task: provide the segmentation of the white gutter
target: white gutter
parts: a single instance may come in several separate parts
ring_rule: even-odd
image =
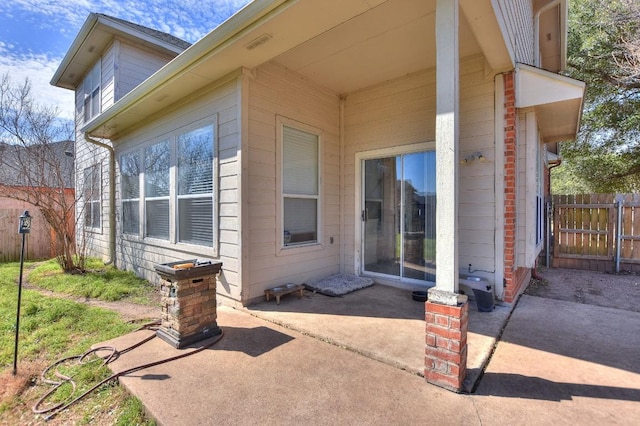
[[[216,55],[219,50],[223,49],[247,32],[252,30],[261,23],[262,19],[281,11],[280,6],[287,3],[294,4],[299,0],[254,0],[204,37],[198,41],[154,74],[140,84],[101,114],[91,121],[80,130],[85,133],[90,133],[117,116],[133,108],[143,99],[148,96],[155,90],[163,88],[171,83],[175,79],[185,74],[198,63]]]
[[[108,160],[109,162],[109,255],[110,259],[104,264],[112,264],[116,267],[116,231],[115,198],[115,153],[113,147],[95,139],[91,138],[89,134],[85,132],[84,137],[86,141],[100,147],[107,149],[109,156]]]

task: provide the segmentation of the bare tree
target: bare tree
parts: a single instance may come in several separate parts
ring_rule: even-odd
[[[84,256],[76,256],[74,211],[77,199],[82,191],[73,191],[74,182],[73,169],[73,123],[59,118],[59,113],[57,109],[36,102],[31,90],[31,85],[28,79],[21,84],[14,84],[8,74],[0,75],[0,195],[29,203],[38,208],[53,231],[51,246],[61,267],[68,272],[84,268]]]
[[[640,3],[636,0],[621,0],[620,7],[613,16],[613,26],[624,28],[625,30],[620,32],[618,43],[618,48],[611,52],[612,59],[617,69],[613,74],[613,78],[621,88],[640,88]]]

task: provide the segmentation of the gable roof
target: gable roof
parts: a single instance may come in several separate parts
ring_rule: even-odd
[[[89,69],[112,42],[115,37],[130,41],[136,44],[166,55],[173,57],[178,55],[188,48],[191,44],[172,35],[118,18],[99,13],[90,13],[53,76],[50,83],[55,86],[73,90],[78,86]]]
[[[172,35],[152,28],[137,24],[120,18],[100,13],[95,14],[100,17],[121,23],[122,25],[130,27],[132,30],[142,32],[158,39],[174,45],[180,49],[184,50],[191,46],[191,43],[190,43]]]

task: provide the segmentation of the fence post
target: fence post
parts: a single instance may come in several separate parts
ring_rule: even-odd
[[[616,202],[617,211],[616,232],[616,239],[615,262],[615,272],[618,273],[620,272],[620,259],[621,245],[622,223],[622,218],[623,202],[619,198]]]
[[[552,206],[552,202],[547,200],[546,205],[546,222],[547,228],[546,243],[545,252],[546,256],[545,261],[546,267],[550,268],[551,266],[550,256],[550,252],[552,233],[552,217],[553,213]]]

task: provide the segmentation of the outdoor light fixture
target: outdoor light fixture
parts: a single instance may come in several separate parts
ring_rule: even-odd
[[[23,272],[24,254],[25,238],[27,233],[30,233],[31,228],[32,218],[26,209],[23,214],[19,218],[19,226],[18,231],[22,236],[20,263],[19,285],[18,290],[18,296],[17,309],[16,324],[15,341],[14,352],[13,373],[14,377],[17,373],[17,357],[18,351],[19,329],[20,312]]]
[[[469,155],[460,161],[461,166],[462,165],[470,163],[474,161],[486,162],[486,158],[481,152],[477,151]]]
[[[21,234],[25,234],[30,232],[31,226],[31,222],[32,218],[29,213],[29,212],[25,210],[23,214],[19,217],[19,228],[18,232]]]

